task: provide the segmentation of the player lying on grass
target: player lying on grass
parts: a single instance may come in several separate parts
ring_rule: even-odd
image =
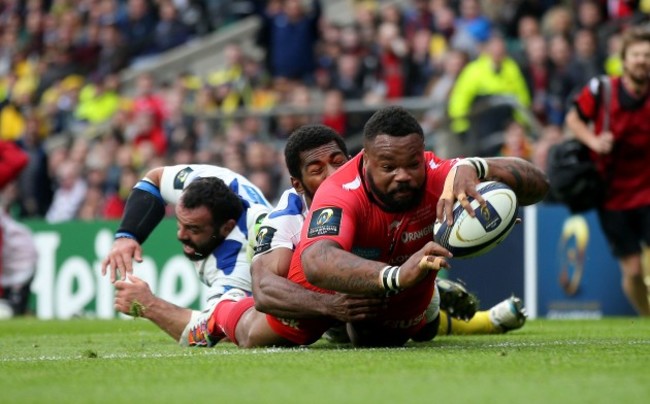
[[[133,261],[142,262],[142,245],[164,216],[166,203],[174,204],[178,225],[177,238],[183,245],[183,253],[194,263],[197,274],[202,282],[208,286],[207,309],[201,312],[177,306],[151,294],[141,294],[135,293],[141,280],[134,277],[134,283],[116,282],[116,306],[120,311],[148,318],[175,339],[187,338],[190,330],[202,326],[216,304],[220,296],[233,287],[250,293],[250,248],[249,235],[254,238],[254,228],[269,211],[270,206],[260,190],[244,177],[230,170],[220,167],[204,165],[181,165],[155,168],[136,184],[128,199],[122,220],[110,253],[102,262],[102,274],[110,273],[110,278],[113,283],[120,274],[122,281],[133,272]]]
[[[249,329],[257,330],[265,327],[268,318],[263,313],[271,314],[284,323],[296,319],[328,315],[326,306],[310,305],[316,309],[311,312],[305,311],[305,301],[331,298],[340,294],[319,296],[285,280],[288,273],[291,257],[300,239],[300,232],[309,206],[320,184],[331,174],[349,160],[344,140],[328,127],[319,125],[307,125],[295,131],[289,139],[285,149],[285,159],[291,178],[293,189],[285,191],[277,207],[264,219],[258,235],[258,242],[252,266],[255,307],[259,310],[247,312],[242,323],[260,323],[256,326],[243,326],[242,331]],[[469,334],[502,332],[522,326],[525,320],[520,300],[516,298],[507,299],[489,311],[480,312],[473,318],[476,299],[457,283],[445,280],[438,283],[442,292],[441,319],[438,334]],[[242,345],[255,346],[265,343],[256,338],[260,334],[256,331],[248,333]],[[470,322],[462,321],[447,314],[455,309],[455,317],[472,318]],[[275,324],[274,319],[269,316],[269,324]]]
[[[449,252],[426,237],[435,220],[451,221],[453,204],[457,200],[473,215],[467,197],[472,197],[482,204],[486,203],[476,190],[476,184],[484,180],[495,180],[507,184],[516,194],[520,205],[525,206],[542,200],[548,191],[548,182],[543,172],[528,162],[514,158],[501,158],[461,160],[444,160],[424,150],[423,130],[415,118],[401,107],[387,107],[376,112],[364,126],[364,150],[325,180],[315,195],[301,233],[301,241],[292,257],[289,278],[308,289],[323,293],[346,293],[365,296],[386,296],[388,309],[380,317],[347,324],[353,344],[361,346],[375,345],[386,346],[403,345],[409,338],[420,340],[428,338],[438,330],[432,324],[431,299],[434,293],[437,269],[447,266]],[[293,342],[302,344],[314,342],[330,324],[325,320],[294,324],[277,324],[275,331]]]

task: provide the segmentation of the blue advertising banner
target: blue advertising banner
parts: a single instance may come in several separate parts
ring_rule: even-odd
[[[621,289],[621,276],[617,261],[611,254],[599,224],[597,213],[593,211],[578,215],[571,215],[564,206],[546,204],[537,206],[536,229],[536,283],[535,287],[537,316],[551,318],[599,318],[603,316],[622,315],[635,315],[634,311],[627,301]]]

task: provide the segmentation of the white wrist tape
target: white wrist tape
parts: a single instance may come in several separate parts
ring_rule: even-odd
[[[466,158],[461,160],[456,163],[454,167],[465,165],[472,166],[476,171],[477,175],[480,180],[485,180],[488,176],[488,165],[487,161],[483,158],[477,157]]]

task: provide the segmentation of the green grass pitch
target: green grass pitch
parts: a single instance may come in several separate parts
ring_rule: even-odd
[[[347,345],[336,345],[323,341],[307,348],[241,350],[227,342],[209,350],[181,348],[146,320],[97,320],[41,321],[34,319],[17,319],[0,322],[0,403],[276,403],[650,403],[650,320],[631,318],[610,318],[601,320],[530,320],[523,329],[505,335],[440,337],[429,343],[412,344],[396,349],[354,349]]]

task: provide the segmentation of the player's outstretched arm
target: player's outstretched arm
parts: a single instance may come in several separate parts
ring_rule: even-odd
[[[183,333],[185,327],[191,319],[192,313],[190,309],[182,308],[155,296],[151,291],[148,284],[141,279],[132,275],[128,276],[129,281],[117,281],[115,284],[116,293],[114,302],[114,306],[116,310],[128,315],[147,318],[158,326],[175,340],[178,341]]]
[[[544,199],[548,192],[549,188],[549,182],[547,177],[543,171],[530,162],[520,158],[512,157],[495,157],[486,159],[489,168],[486,178],[488,180],[500,181],[510,186],[517,196],[518,201],[520,205],[525,206],[534,204]]]
[[[445,259],[451,257],[451,253],[439,245],[433,242],[429,242],[420,250],[414,254],[401,266],[391,266],[381,262],[364,259],[342,249],[336,242],[329,240],[322,240],[316,242],[305,249],[302,254],[301,258],[305,275],[310,283],[322,288],[355,295],[384,295],[387,291],[405,289],[409,288],[415,285],[427,275],[430,270],[438,270],[449,265]]]
[[[252,272],[252,287],[256,310],[283,318],[311,318],[324,316],[331,317],[343,322],[364,320],[376,315],[383,306],[383,299],[372,297],[359,297],[337,294],[333,295],[313,292],[287,279],[289,267],[293,251],[286,248],[277,248],[269,252],[259,256],[254,260],[251,268]]]
[[[164,167],[159,167],[149,171],[145,177],[137,183],[131,192],[127,200],[123,216],[118,230],[115,235],[115,240],[109,254],[102,262],[102,276],[110,271],[110,279],[113,283],[119,276],[122,280],[126,279],[127,274],[133,273],[133,261],[142,262],[142,250],[141,246],[165,215],[165,203],[160,192],[160,186],[162,174]]]

